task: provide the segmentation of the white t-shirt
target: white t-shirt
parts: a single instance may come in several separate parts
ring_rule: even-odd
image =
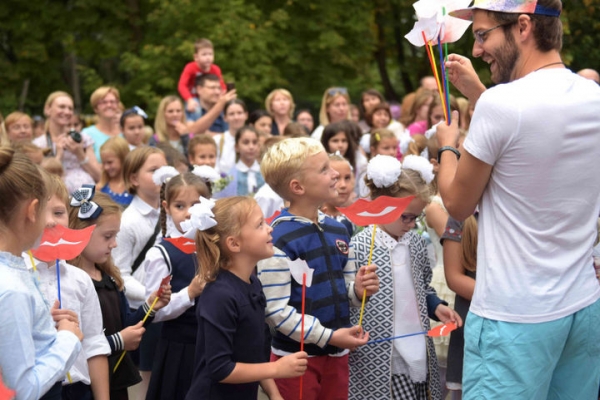
[[[499,85],[485,92],[478,102],[464,147],[471,155],[493,167],[489,182],[480,201],[477,282],[470,311],[484,318],[519,323],[535,323],[551,321],[567,316],[595,302],[600,296],[600,290],[592,264],[592,248],[596,235],[595,226],[600,210],[600,174],[597,167],[600,149],[600,87],[564,69],[552,69],[535,72],[509,84]]]

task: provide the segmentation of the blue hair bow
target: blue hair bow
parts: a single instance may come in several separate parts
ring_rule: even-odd
[[[70,203],[71,206],[76,207],[80,207],[78,214],[79,219],[84,220],[90,219],[94,219],[99,217],[103,209],[96,203],[92,201],[93,197],[95,193],[95,186],[93,185],[86,184],[72,193],[72,197]]]

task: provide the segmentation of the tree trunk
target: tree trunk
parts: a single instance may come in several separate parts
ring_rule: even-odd
[[[23,83],[21,94],[19,101],[19,105],[18,107],[19,111],[23,112],[24,111],[25,103],[27,98],[30,81],[30,79],[25,79]]]
[[[382,83],[384,88],[384,97],[390,101],[398,101],[398,95],[392,85],[387,68],[386,44],[385,40],[384,21],[383,15],[379,7],[376,11],[375,18],[377,29],[377,49],[375,53],[375,56]]]
[[[81,112],[82,108],[81,96],[80,85],[77,68],[77,58],[75,52],[71,51],[69,55],[69,65],[70,73],[71,87],[74,103],[74,108],[77,112]]]

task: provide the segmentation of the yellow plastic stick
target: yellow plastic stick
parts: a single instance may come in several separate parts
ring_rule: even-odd
[[[150,314],[159,298],[158,296],[157,296],[150,307],[148,311],[144,317],[141,323],[145,323]],[[115,365],[114,370],[113,368],[113,373],[115,373],[123,359],[127,351],[123,351],[123,352]]]
[[[426,46],[428,51],[429,51],[432,63],[432,67],[437,84],[439,94],[442,105],[444,112],[445,120],[448,121],[448,117],[446,103],[446,99],[444,95],[443,88],[438,72],[437,65],[435,58],[435,54],[433,53],[433,49],[431,44],[429,41]]]
[[[363,289],[363,291],[361,307],[359,318],[358,326],[362,326],[362,323],[364,312],[366,301],[366,289]],[[373,229],[372,238],[369,255],[368,261],[368,265],[370,265],[371,264],[374,247],[375,235],[377,227],[377,225],[373,225]]]
[[[31,250],[28,250],[28,254],[33,268],[33,271],[36,272],[37,270],[33,255]]]

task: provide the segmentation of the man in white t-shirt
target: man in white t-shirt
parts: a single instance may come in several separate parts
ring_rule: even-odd
[[[600,344],[597,336],[600,331],[600,290],[593,266],[592,249],[596,233],[595,226],[600,210],[600,176],[596,166],[600,151],[600,87],[566,69],[560,57],[562,27],[559,17],[562,7],[560,0],[517,1],[511,0],[476,0],[473,7],[450,14],[456,17],[473,20],[474,45],[472,54],[490,64],[492,80],[499,85],[486,91],[467,58],[451,54],[446,65],[450,80],[471,101],[477,103],[462,155],[455,148],[458,137],[457,114],[450,127],[441,123],[437,131],[440,148],[438,181],[442,197],[450,215],[462,221],[480,205],[477,282],[466,325],[463,383],[464,399],[535,399],[558,398],[596,399],[600,383]]]

